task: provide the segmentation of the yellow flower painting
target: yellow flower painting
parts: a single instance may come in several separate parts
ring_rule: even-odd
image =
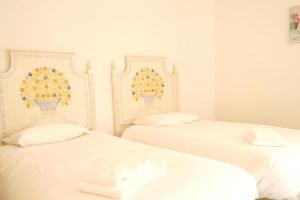
[[[159,74],[153,69],[146,67],[145,67],[136,72],[136,73],[132,80],[132,86],[131,84],[132,90],[132,94],[135,101],[140,101],[138,100],[143,99],[146,104],[151,106],[154,102],[155,98],[160,99],[162,99],[164,91],[164,85],[163,80]]]
[[[64,77],[63,73],[59,72],[54,68],[48,67],[40,67],[36,68],[32,71],[27,73],[26,78],[21,82],[20,92],[22,100],[26,107],[29,108],[36,106],[40,107],[41,111],[44,112],[51,111],[55,111],[58,105],[65,106],[69,105],[71,98],[71,87],[69,81]]]

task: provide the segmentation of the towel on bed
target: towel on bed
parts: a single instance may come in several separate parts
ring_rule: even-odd
[[[252,127],[246,135],[246,139],[249,141],[251,145],[258,146],[267,146],[274,147],[285,146],[286,143],[279,133],[274,130],[270,128],[260,127]]]
[[[156,178],[160,176],[165,170],[167,165],[165,161],[159,161],[143,160],[141,161],[128,163],[112,167],[98,173],[93,180],[80,182],[78,185],[80,191],[119,199],[126,199],[135,192],[146,184],[152,181]]]
[[[130,194],[130,192],[128,191],[123,190],[123,191],[118,190],[116,187],[107,186],[98,184],[94,184],[85,182],[79,182],[78,185],[79,191],[93,194],[98,195],[109,197],[117,199],[125,199],[129,198]]]

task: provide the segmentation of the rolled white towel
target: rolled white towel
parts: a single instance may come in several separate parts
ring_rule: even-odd
[[[270,128],[260,127],[252,127],[246,135],[247,140],[253,145],[256,146],[284,146],[286,143],[279,133],[274,130]]]
[[[142,160],[142,161],[128,163],[113,167],[98,173],[93,180],[82,182],[80,182],[78,186],[80,191],[85,192],[116,198],[122,199],[126,198],[138,190],[146,184],[152,181],[161,175],[165,170],[167,165],[165,161]]]

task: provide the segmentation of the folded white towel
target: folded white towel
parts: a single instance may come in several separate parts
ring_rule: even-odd
[[[284,146],[285,144],[285,142],[278,132],[270,128],[260,127],[252,127],[249,131],[246,136],[247,139],[252,145],[257,146]]]
[[[115,166],[103,171],[96,175],[94,179],[87,182],[83,182],[79,183],[79,190],[83,192],[87,192],[100,195],[107,196],[115,198],[123,199],[129,196],[145,185],[161,175],[165,170],[167,165],[165,161],[159,161],[143,160],[141,161],[128,163],[121,165]]]
[[[128,191],[121,191],[116,188],[117,187],[104,186],[106,185],[93,184],[85,182],[79,182],[78,185],[79,191],[93,194],[98,195],[104,196],[117,199],[125,199],[129,198],[130,194],[130,192]]]
[[[164,161],[144,160],[136,162],[131,162],[124,164],[115,166],[107,169],[96,175],[95,178],[90,182],[94,183],[121,188],[129,184],[129,185],[139,183],[148,182],[160,175],[166,168],[166,162]]]

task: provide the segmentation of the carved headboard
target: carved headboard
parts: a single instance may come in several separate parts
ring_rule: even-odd
[[[125,69],[122,73],[117,71],[114,65],[112,67],[112,82],[113,96],[114,118],[114,129],[115,135],[120,136],[126,127],[130,126],[136,118],[145,115],[164,112],[173,112],[178,110],[178,106],[177,75],[175,66],[174,65],[172,73],[167,72],[166,67],[166,58],[162,57],[127,56],[125,58]]]
[[[46,52],[15,50],[10,50],[11,65],[9,71],[4,73],[0,74],[0,110],[1,118],[0,129],[1,133],[0,137],[6,136],[20,129],[36,124],[55,122],[67,122],[82,125],[91,129],[95,128],[95,116],[92,71],[88,69],[86,73],[78,73],[73,67],[72,58],[73,60],[74,53]]]

